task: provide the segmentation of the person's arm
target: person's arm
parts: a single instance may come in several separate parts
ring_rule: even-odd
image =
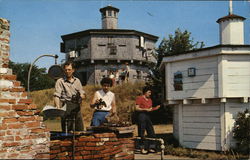
[[[77,83],[76,81],[77,85],[77,87],[79,92],[82,99],[85,99],[86,98],[86,94],[84,90],[83,89],[82,85],[79,79],[77,79]]]
[[[158,110],[160,107],[160,105],[156,105],[158,106],[152,108],[152,111]]]
[[[61,102],[59,97],[61,96],[62,88],[61,84],[59,80],[57,80],[55,86],[54,99],[54,103],[55,107],[59,109],[59,108],[63,107],[61,105]]]
[[[54,101],[55,107],[59,109],[60,107],[61,109],[61,103],[59,97],[55,96],[54,97]]]
[[[144,111],[149,112],[153,109],[151,108],[140,108],[140,105],[136,104],[135,109],[137,111]]]

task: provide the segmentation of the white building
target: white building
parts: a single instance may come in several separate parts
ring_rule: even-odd
[[[165,103],[174,105],[174,135],[183,147],[189,148],[224,151],[228,149],[235,144],[232,135],[232,130],[237,113],[241,112],[250,107],[250,45],[244,45],[244,26],[243,22],[246,18],[232,14],[216,20],[220,27],[220,45],[187,52],[180,55],[168,57],[164,57],[160,68],[165,71]]]

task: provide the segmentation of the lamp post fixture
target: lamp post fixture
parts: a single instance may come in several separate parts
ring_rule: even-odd
[[[28,72],[28,81],[27,86],[28,96],[30,92],[30,77],[31,71],[33,66],[37,60],[43,57],[54,57],[55,59],[55,64],[57,64],[57,61],[58,55],[54,54],[56,55],[45,54],[43,55],[42,55],[35,59],[33,63],[31,65]]]

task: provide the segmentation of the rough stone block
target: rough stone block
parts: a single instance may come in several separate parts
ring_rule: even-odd
[[[7,88],[15,86],[12,84],[14,83],[8,80],[4,80],[0,79],[0,89],[3,88]]]
[[[8,73],[8,69],[6,68],[0,68],[0,74],[7,74]]]

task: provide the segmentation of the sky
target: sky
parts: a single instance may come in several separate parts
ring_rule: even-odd
[[[58,64],[65,58],[65,53],[60,53],[60,44],[62,40],[60,36],[89,29],[101,29],[101,15],[98,9],[110,5],[120,9],[118,17],[118,29],[130,29],[154,35],[159,37],[155,47],[158,47],[164,37],[168,38],[169,34],[173,34],[178,27],[182,31],[186,30],[190,32],[194,41],[203,41],[206,47],[214,46],[219,44],[219,25],[215,22],[220,18],[229,14],[229,1],[192,1],[188,0],[184,1],[154,0],[117,0],[115,1],[107,0],[34,0],[0,0],[0,17],[10,20],[10,30],[11,34],[10,43],[10,60],[17,63],[31,63],[40,56],[46,54],[59,55]],[[239,1],[233,1],[233,13],[246,18],[244,22],[245,32],[244,31],[245,40],[245,44],[250,44],[250,1],[245,0]],[[40,67],[46,67],[47,69],[55,63],[54,58],[48,57],[42,57],[34,64]]]

